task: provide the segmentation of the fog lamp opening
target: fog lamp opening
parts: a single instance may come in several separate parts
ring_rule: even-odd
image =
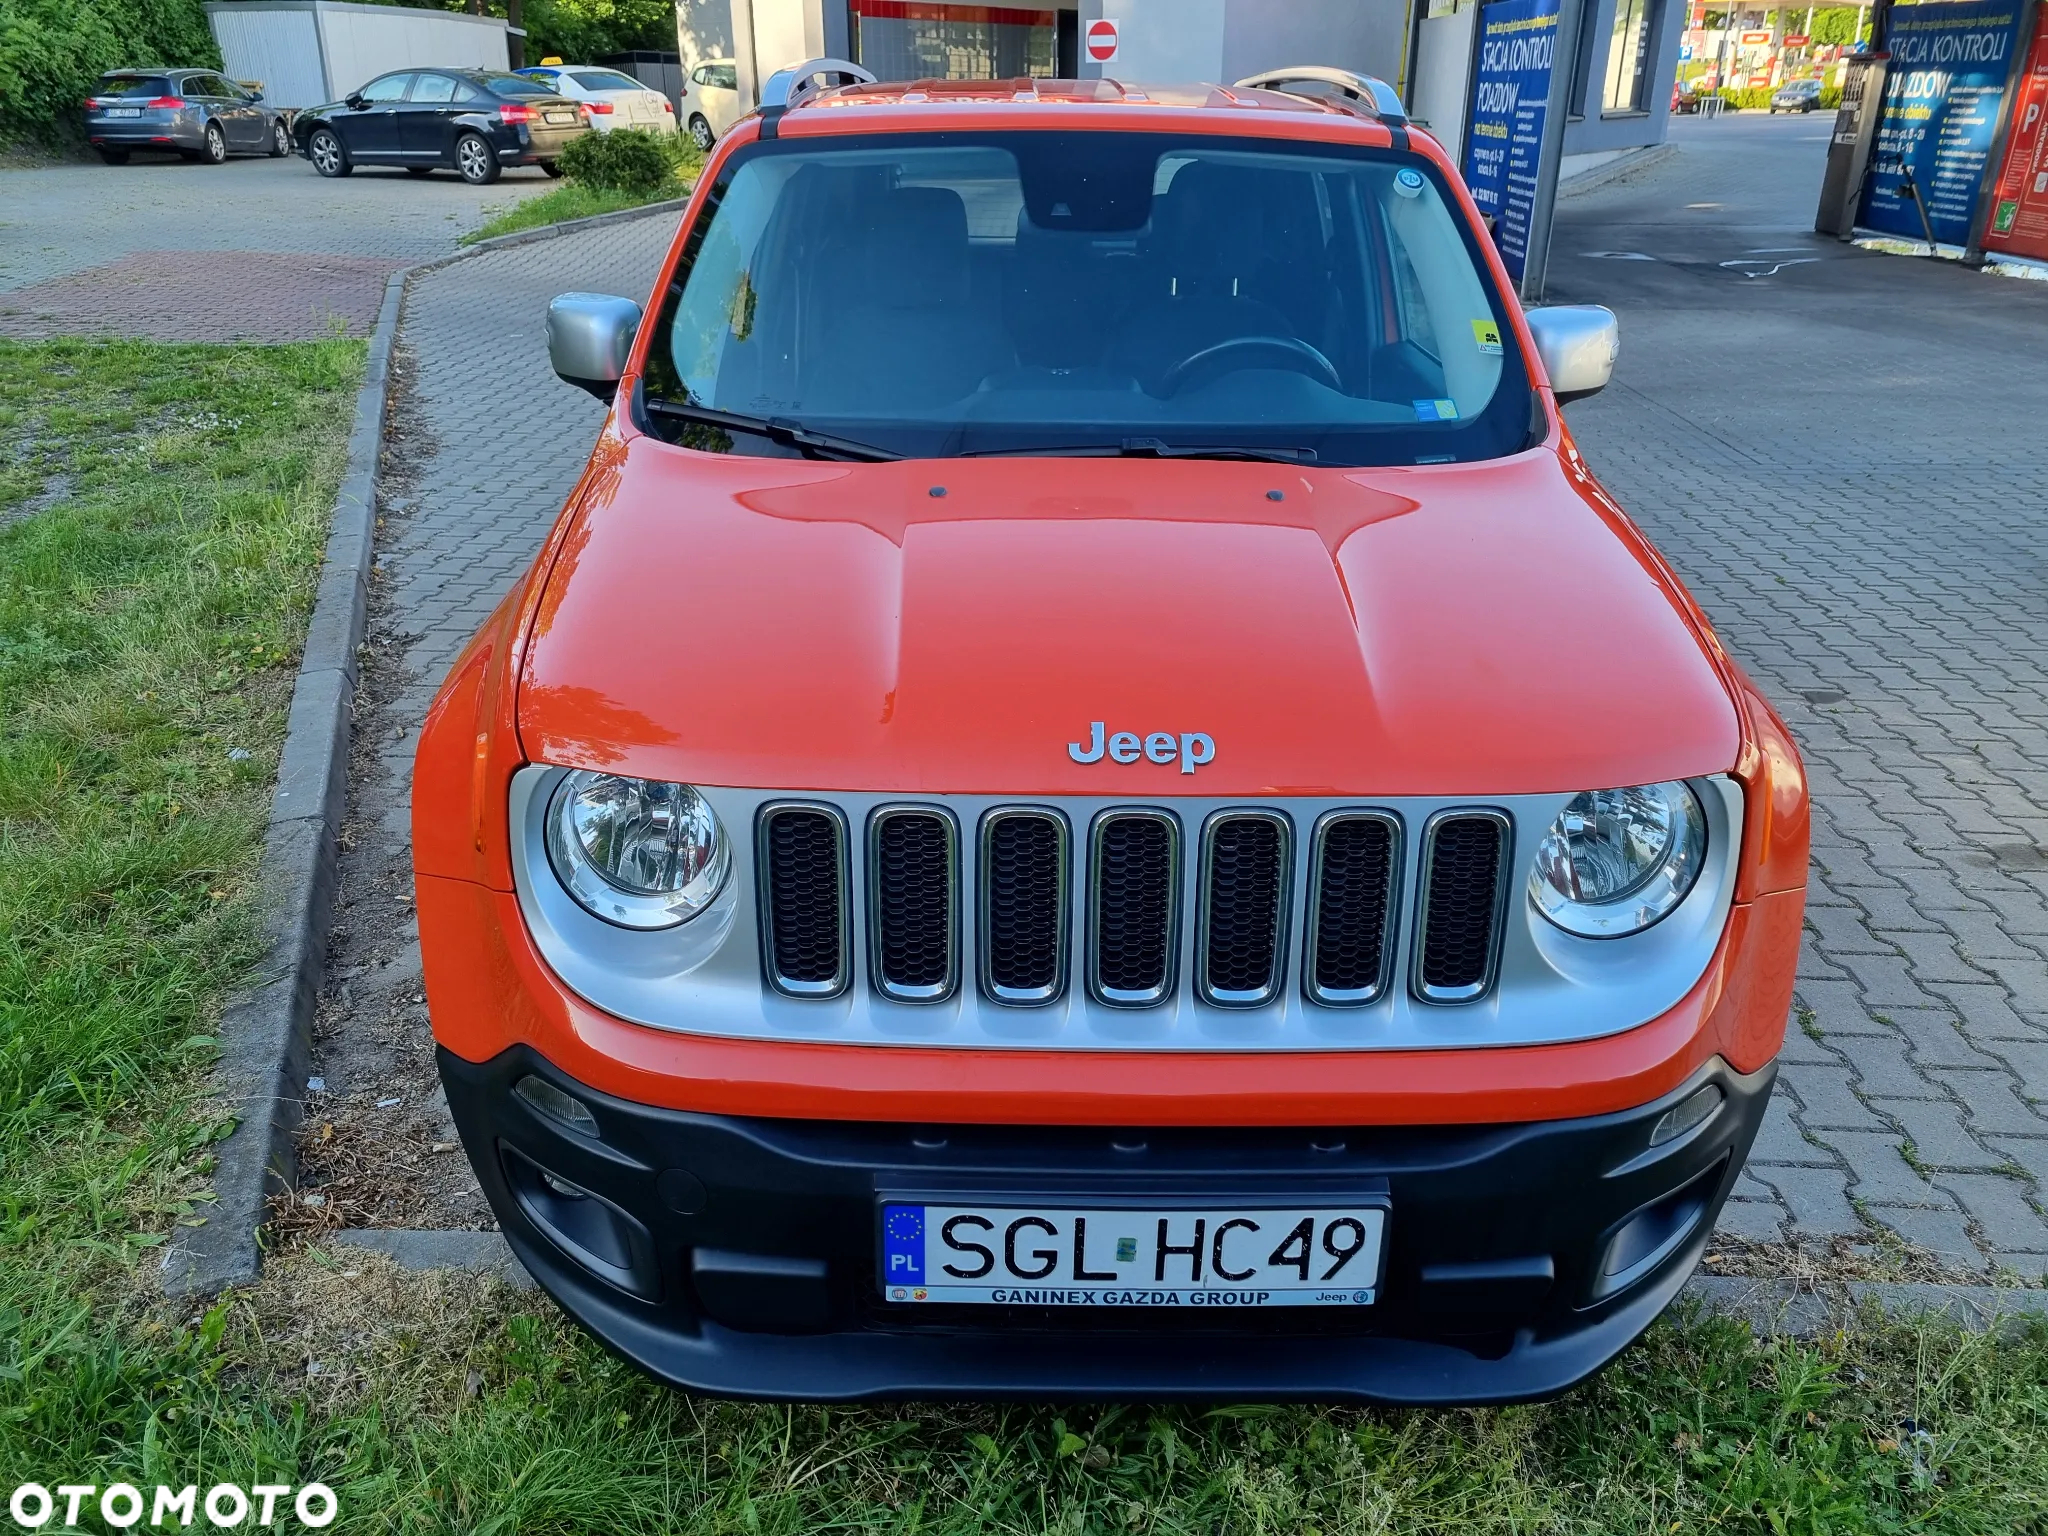
[[[1655,1124],[1649,1138],[1649,1146],[1656,1147],[1672,1141],[1703,1124],[1717,1112],[1726,1098],[1722,1088],[1715,1084],[1708,1084],[1662,1114]]]

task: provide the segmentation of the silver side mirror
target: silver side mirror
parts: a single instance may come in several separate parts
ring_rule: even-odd
[[[558,377],[610,402],[625,368],[642,316],[640,305],[622,297],[589,293],[566,293],[553,298],[547,311],[546,334],[550,361]]]
[[[1608,385],[1619,350],[1618,320],[1612,311],[1600,306],[1553,306],[1530,309],[1524,315],[1559,405],[1595,394]]]

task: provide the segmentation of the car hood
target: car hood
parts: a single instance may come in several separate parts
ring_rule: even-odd
[[[1634,529],[1566,455],[1543,449],[1482,465],[1339,471],[1229,462],[1024,458],[857,464],[699,454],[607,433],[562,535],[526,650],[517,706],[522,745],[533,760],[697,783],[774,789],[1044,795],[1495,794],[1573,791],[1728,770],[1740,749],[1737,717],[1697,615]],[[1174,738],[1173,761],[1078,761],[1099,721],[1107,732]],[[1213,741],[1213,759],[1189,775],[1178,742],[1197,733]]]

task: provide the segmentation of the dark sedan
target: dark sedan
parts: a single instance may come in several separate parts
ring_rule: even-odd
[[[239,85],[216,73],[199,69],[112,71],[103,76],[84,105],[86,137],[107,164],[124,165],[136,150],[175,153],[188,160],[219,164],[232,154],[283,156],[292,151],[291,133],[282,113],[263,104],[262,93]]]
[[[1821,100],[1822,82],[1818,79],[1804,79],[1787,82],[1772,94],[1769,100],[1768,112],[1774,114],[1780,111],[1807,113],[1818,107]]]
[[[448,69],[400,71],[377,77],[341,102],[299,112],[294,126],[298,148],[324,177],[346,176],[358,165],[398,165],[419,176],[450,167],[473,185],[491,184],[506,166],[536,165],[557,176],[557,158],[570,140],[590,130],[579,103],[554,93],[547,85],[512,73]]]

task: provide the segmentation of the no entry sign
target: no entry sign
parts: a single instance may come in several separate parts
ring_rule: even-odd
[[[1117,21],[1107,19],[1098,19],[1089,23],[1085,32],[1085,45],[1090,59],[1099,63],[1112,62],[1117,56],[1119,37]]]

